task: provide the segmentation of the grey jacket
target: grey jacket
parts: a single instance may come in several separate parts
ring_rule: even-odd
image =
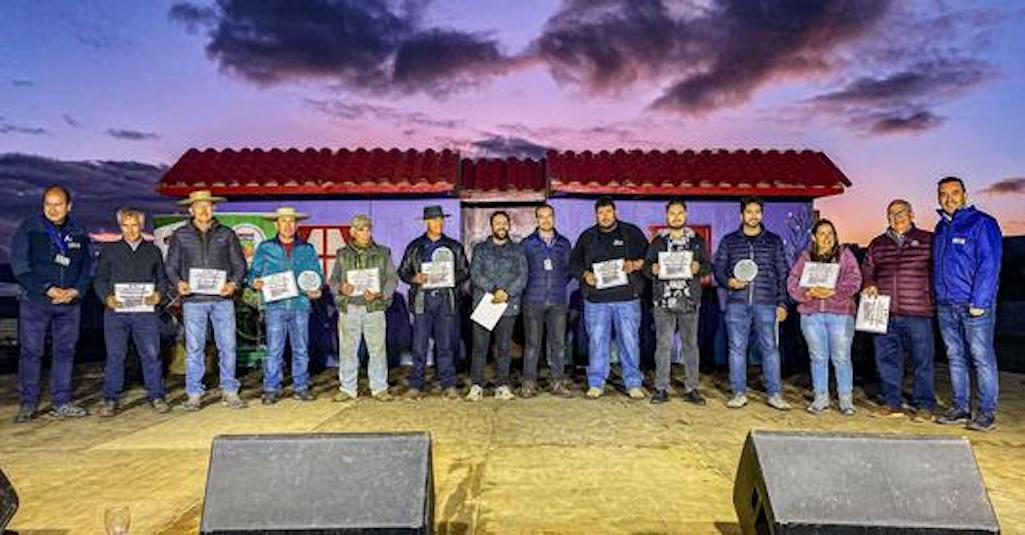
[[[519,314],[521,298],[528,280],[528,266],[526,256],[521,245],[510,240],[501,245],[495,244],[491,237],[474,246],[471,264],[471,281],[473,293],[473,305],[475,309],[486,291],[493,293],[500,288],[509,294],[508,306],[502,316],[515,316]]]
[[[226,281],[235,283],[237,288],[242,289],[247,272],[247,266],[239,239],[233,230],[214,219],[209,229],[204,233],[200,232],[190,219],[186,224],[174,231],[170,240],[165,266],[172,290],[176,292],[179,281],[188,281],[190,268],[203,268],[224,270],[227,274]],[[209,302],[225,299],[219,296],[191,294],[183,299],[187,302]]]

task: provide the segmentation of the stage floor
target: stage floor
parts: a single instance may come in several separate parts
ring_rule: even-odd
[[[193,533],[198,532],[211,438],[222,433],[349,432],[428,430],[433,434],[437,532],[442,533],[738,533],[732,501],[733,480],[744,438],[749,429],[832,430],[914,434],[965,434],[970,437],[1004,533],[1025,533],[1025,375],[1002,374],[998,430],[985,435],[902,419],[880,420],[869,415],[876,408],[857,390],[859,414],[848,418],[833,412],[817,417],[798,409],[782,414],[764,405],[759,394],[744,411],[725,409],[724,377],[703,377],[702,389],[710,401],[704,409],[683,403],[679,398],[658,406],[632,401],[618,391],[599,400],[541,397],[502,402],[489,398],[477,404],[431,397],[416,402],[401,400],[384,403],[365,398],[349,404],[332,403],[333,369],[316,376],[318,400],[306,404],[289,398],[271,407],[261,406],[256,398],[258,375],[253,373],[244,381],[251,408],[240,412],[223,408],[213,400],[198,413],[154,414],[142,401],[144,392],[137,386],[127,394],[127,410],[111,420],[92,416],[76,421],[53,421],[44,416],[31,424],[15,426],[15,376],[0,376],[0,464],[17,488],[22,504],[8,529],[24,534],[102,533],[104,509],[122,504],[131,508],[133,534]],[[80,369],[79,389],[91,411],[95,411],[101,371],[94,365]],[[803,409],[803,390],[788,384],[786,398]],[[172,398],[183,396],[180,378],[173,378]],[[950,389],[940,380],[939,394],[946,398]]]

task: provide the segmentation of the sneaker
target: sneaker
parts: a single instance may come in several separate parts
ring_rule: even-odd
[[[221,400],[221,404],[225,407],[235,410],[245,409],[247,405],[246,402],[239,397],[238,393],[234,392],[229,392],[225,393],[222,393]]]
[[[468,393],[465,398],[466,401],[475,402],[480,401],[483,397],[483,390],[481,386],[477,385],[472,385]]]
[[[897,418],[902,417],[905,415],[904,411],[900,408],[894,408],[888,405],[884,405],[873,414],[874,416],[882,418]]]
[[[683,400],[690,403],[697,405],[702,406],[706,405],[706,398],[700,394],[700,393],[697,389],[694,389],[684,392],[683,396]]]
[[[386,389],[380,391],[376,393],[372,393],[372,398],[378,401],[385,402],[390,401],[394,399],[392,395]]]
[[[531,398],[537,396],[537,387],[535,383],[530,381],[522,383],[520,390],[520,397],[525,398]]]
[[[661,404],[665,403],[669,401],[669,394],[667,390],[663,389],[656,389],[650,400],[650,404]]]
[[[357,396],[344,390],[341,390],[333,395],[332,400],[334,402],[344,402],[355,401],[357,398]]]
[[[157,398],[150,401],[150,405],[155,412],[161,414],[165,414],[170,412],[171,408],[164,398]]]
[[[986,432],[993,431],[996,427],[995,418],[995,414],[979,412],[974,419],[973,419],[967,424],[966,428],[973,431]]]
[[[596,399],[602,397],[604,394],[604,389],[597,387],[591,387],[586,391],[586,396],[591,399]]]
[[[922,409],[918,409],[913,413],[912,417],[912,421],[919,423],[923,423],[934,422],[935,416],[931,409],[924,408]]]
[[[787,411],[791,409],[790,404],[779,394],[775,394],[770,396],[766,399],[766,403],[771,407],[775,409],[783,411]]]
[[[942,425],[967,424],[971,416],[967,410],[959,410],[955,408],[951,408],[946,413],[935,418],[935,423]]]
[[[417,400],[422,399],[424,395],[422,390],[415,388],[410,388],[405,392],[404,397],[409,400]]]
[[[557,396],[567,398],[573,397],[573,393],[567,382],[563,381],[557,381],[552,384],[551,390],[551,394]]]
[[[279,394],[276,392],[270,391],[262,393],[261,402],[264,405],[272,405],[276,403],[279,399]]]
[[[88,415],[88,411],[85,409],[79,406],[69,402],[52,408],[49,414],[53,417],[58,419],[71,418],[79,418]]]
[[[301,389],[293,392],[293,398],[300,401],[306,401],[304,402],[312,401],[316,399],[316,395],[312,393],[309,389]]]
[[[516,397],[511,390],[509,386],[502,385],[496,388],[494,395],[495,398],[499,400],[506,401],[515,399]]]
[[[104,400],[99,410],[98,415],[101,417],[106,418],[113,417],[117,413],[118,407],[118,403],[113,400]]]
[[[812,403],[807,406],[806,411],[812,414],[820,414],[829,410],[830,404],[830,399],[828,393],[815,393]]]
[[[182,409],[189,412],[199,411],[201,407],[201,395],[197,394],[189,394],[186,401],[182,405]]]
[[[449,400],[458,400],[461,396],[459,391],[454,385],[449,387],[445,388],[442,394],[443,398]]]
[[[32,405],[21,405],[17,414],[13,422],[17,424],[29,423],[34,417],[36,411],[36,407]]]
[[[856,412],[852,397],[849,395],[844,396],[840,396],[838,403],[838,407],[841,414],[845,416],[853,416]]]
[[[730,400],[725,403],[728,408],[737,409],[744,407],[748,402],[748,397],[744,394],[735,394]]]
[[[627,393],[630,398],[636,400],[644,399],[647,397],[647,393],[644,388],[640,387],[629,388]]]

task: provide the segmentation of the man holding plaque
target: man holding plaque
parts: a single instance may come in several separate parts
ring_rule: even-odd
[[[637,226],[617,220],[615,203],[611,198],[603,197],[595,204],[596,224],[583,232],[571,252],[570,271],[580,282],[584,299],[584,318],[589,339],[588,389],[586,395],[593,399],[602,397],[610,369],[611,336],[614,325],[624,381],[629,397],[633,399],[644,399],[648,395],[642,387],[643,376],[639,368],[640,296],[644,288],[643,271],[648,244],[641,230]]]
[[[936,408],[934,389],[934,332],[933,327],[934,303],[932,283],[932,233],[915,227],[912,206],[908,201],[898,199],[890,202],[887,208],[888,229],[869,243],[861,268],[863,280],[862,299],[877,299],[880,295],[889,297],[889,309],[885,332],[873,336],[876,363],[881,383],[881,393],[886,403],[874,414],[881,417],[900,417],[904,416],[903,401],[904,361],[906,352],[912,359],[914,380],[912,402],[915,420],[931,421]]]
[[[473,305],[476,309],[486,298],[494,304],[505,305],[500,317],[491,329],[477,322],[472,325],[472,341],[471,387],[466,397],[467,401],[478,401],[483,397],[484,370],[492,338],[496,341],[496,371],[497,379],[494,397],[500,400],[511,400],[515,397],[510,388],[510,352],[513,328],[520,311],[520,301],[527,282],[528,271],[526,257],[520,244],[512,241],[509,235],[510,219],[506,212],[499,210],[490,216],[491,236],[474,246],[471,267],[471,282],[473,293]]]
[[[413,337],[413,367],[408,379],[409,389],[406,394],[409,399],[418,399],[423,396],[425,388],[425,373],[429,340],[434,339],[435,362],[444,397],[448,399],[458,399],[452,335],[457,321],[461,286],[469,277],[469,267],[462,244],[444,234],[444,218],[449,217],[439,205],[424,207],[422,218],[426,226],[426,232],[412,241],[406,248],[398,272],[400,279],[410,285],[409,298],[414,314]]]
[[[25,219],[17,228],[11,245],[11,269],[20,287],[19,306],[19,331],[20,353],[18,371],[20,407],[14,422],[28,424],[35,416],[41,396],[40,379],[47,335],[52,334],[51,392],[53,405],[50,414],[57,418],[77,418],[88,414],[85,409],[72,402],[72,374],[81,315],[80,302],[89,286],[92,261],[90,239],[86,230],[69,217],[72,205],[71,193],[61,186],[50,186],[43,191],[42,214]]]
[[[726,403],[729,408],[741,408],[747,404],[747,384],[748,342],[753,328],[762,359],[762,369],[766,387],[768,405],[779,410],[789,410],[790,406],[783,398],[781,392],[781,362],[777,338],[777,325],[787,318],[787,281],[789,270],[782,239],[778,235],[767,230],[762,224],[764,202],[758,197],[746,197],[740,201],[741,228],[723,237],[714,259],[714,272],[717,285],[728,290],[725,318],[728,337],[730,380],[734,396]]]
[[[166,413],[171,410],[164,398],[165,393],[162,374],[162,362],[160,358],[160,322],[155,307],[163,301],[169,287],[161,251],[156,245],[143,239],[142,230],[146,220],[143,212],[130,208],[121,208],[115,215],[122,232],[122,239],[104,245],[100,253],[94,286],[95,294],[107,305],[104,314],[104,335],[107,353],[104,374],[103,403],[99,412],[100,417],[113,417],[119,410],[124,378],[124,366],[129,337],[133,339],[142,364],[144,382],[151,407],[158,413]]]
[[[240,384],[236,377],[236,333],[233,295],[244,282],[246,275],[246,262],[239,239],[232,229],[219,223],[213,214],[215,204],[226,199],[212,196],[209,190],[196,190],[177,204],[187,207],[192,218],[172,233],[165,264],[169,281],[181,300],[186,340],[186,391],[188,398],[182,407],[187,411],[199,411],[204,390],[203,379],[205,372],[205,351],[208,319],[212,325],[219,356],[219,383],[223,405],[233,409],[242,409],[247,406],[238,394]]]
[[[947,352],[953,395],[953,407],[936,421],[941,424],[967,423],[968,430],[991,431],[996,427],[995,416],[998,404],[999,378],[994,342],[997,296],[1002,257],[1002,234],[996,219],[968,204],[966,189],[962,179],[950,176],[938,181],[938,195],[940,220],[937,224],[933,239],[935,293],[940,332]],[[979,401],[973,418],[970,408],[971,386],[970,369],[975,369]]]
[[[350,229],[351,241],[336,251],[336,261],[330,279],[330,287],[336,290],[336,301],[339,312],[339,391],[332,400],[340,402],[354,400],[358,397],[359,349],[361,339],[365,341],[368,354],[367,374],[372,397],[380,402],[393,399],[388,391],[388,364],[386,348],[386,311],[391,305],[398,283],[398,279],[389,248],[378,244],[372,239],[372,222],[368,216],[360,214],[352,218]]]
[[[684,400],[702,406],[707,402],[698,390],[699,376],[698,323],[702,291],[701,278],[712,272],[704,238],[687,226],[687,206],[683,199],[673,199],[666,204],[666,229],[659,232],[647,249],[645,274],[653,280],[653,313],[656,330],[656,371],[655,390],[650,403],[664,403],[668,401],[671,375],[671,357],[675,334],[679,331],[681,340],[681,358],[685,369]]]
[[[266,329],[267,353],[264,363],[264,373],[262,403],[269,406],[279,400],[283,379],[284,350],[287,338],[291,345],[293,397],[301,401],[311,401],[316,398],[309,388],[308,326],[311,307],[310,301],[320,298],[323,275],[316,249],[297,235],[298,221],[309,217],[290,207],[280,207],[274,213],[263,217],[275,221],[276,237],[259,243],[247,277],[251,287],[261,292]]]

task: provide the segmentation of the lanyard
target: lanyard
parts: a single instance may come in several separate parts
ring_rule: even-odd
[[[61,234],[56,227],[48,219],[45,223],[45,227],[50,240],[54,247],[63,255],[68,255],[68,246],[66,242],[66,237]]]

